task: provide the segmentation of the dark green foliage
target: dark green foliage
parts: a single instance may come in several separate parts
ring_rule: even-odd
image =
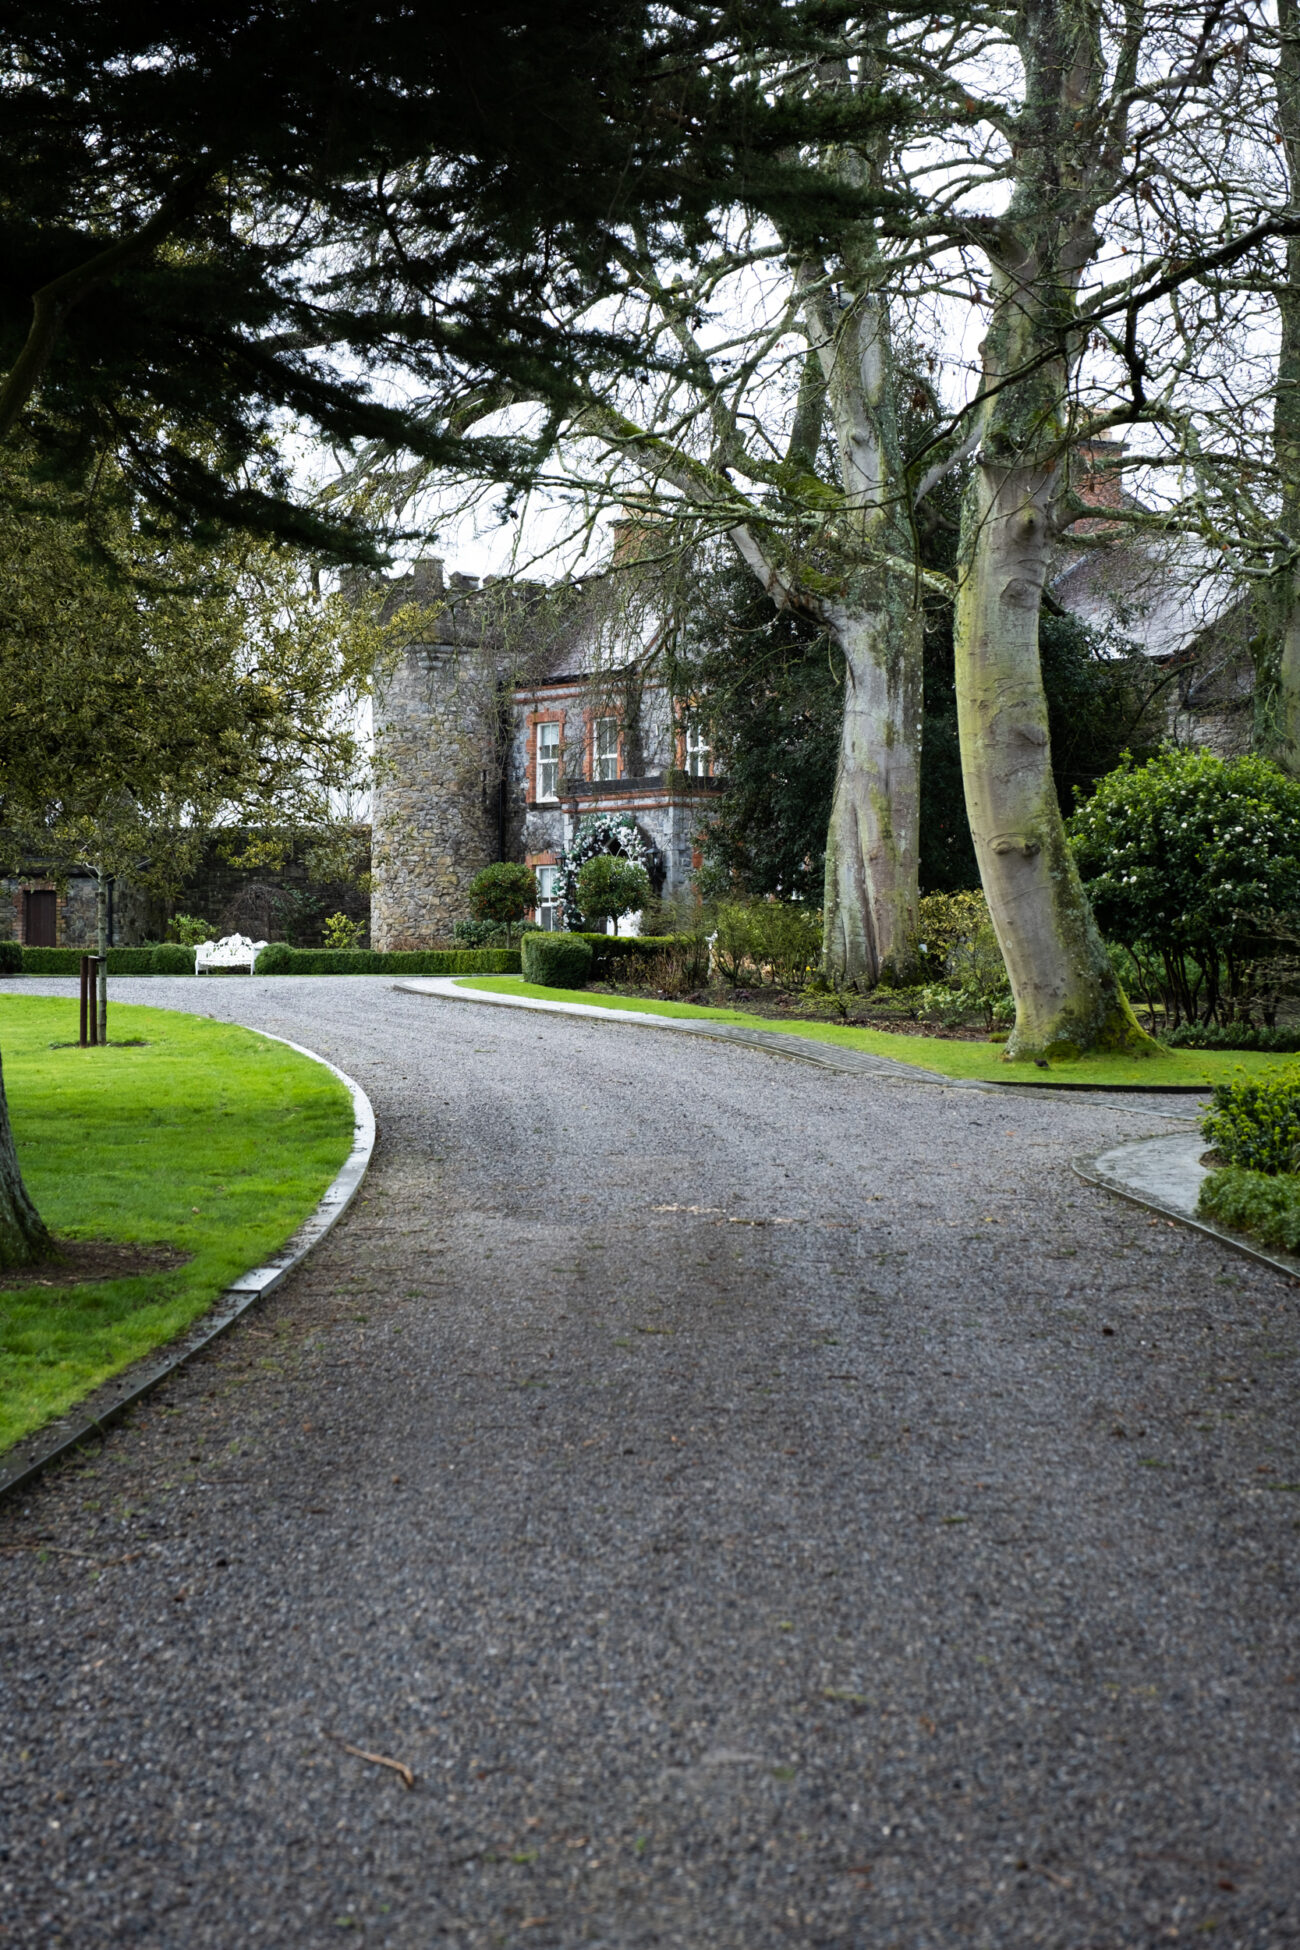
[[[519,951],[504,949],[468,949],[401,951],[300,949],[273,942],[259,954],[255,970],[258,975],[356,975],[369,974],[450,975],[518,973],[521,967]]]
[[[23,954],[22,945],[14,940],[0,940],[0,976],[21,973],[23,968]]]
[[[716,768],[727,785],[724,799],[704,812],[701,826],[708,892],[716,899],[732,887],[749,894],[821,900],[826,833],[837,768],[843,700],[843,660],[827,635],[802,618],[776,611],[745,569],[726,567],[698,584],[695,607],[683,631],[674,685],[679,694],[707,696]],[[1146,732],[1158,677],[1145,657],[1110,656],[1076,618],[1042,614],[1040,644],[1058,798],[1065,813],[1119,762],[1126,747],[1144,756],[1152,743]],[[979,876],[965,808],[958,743],[951,609],[943,600],[926,596],[920,825],[920,879],[923,892],[955,892],[978,885]],[[921,540],[924,566],[948,570],[943,530]]]
[[[728,562],[713,575],[701,578],[679,640],[672,682],[677,695],[705,698],[715,770],[726,782],[725,796],[702,811],[701,830],[705,885],[718,894],[734,888],[744,893],[821,900],[825,841],[838,755],[843,694],[843,659],[829,637],[803,618],[775,610],[747,570]]]
[[[1230,760],[1170,749],[1140,767],[1127,762],[1105,780],[1069,822],[1070,841],[1101,930],[1130,954],[1150,1005],[1161,1002],[1171,1022],[1230,1020],[1248,1008],[1266,981],[1266,961],[1300,928],[1300,784],[1260,757],[1245,756]]]
[[[718,908],[715,951],[718,968],[725,979],[734,984],[746,980],[796,990],[805,986],[820,960],[822,941],[821,906],[757,898],[745,902],[727,901]]]
[[[364,382],[371,354],[436,360],[439,337],[453,338],[468,362],[483,341],[508,343],[507,362],[542,356],[555,333],[525,300],[540,238],[551,225],[572,224],[596,277],[617,188],[630,191],[634,127],[645,119],[643,9],[632,0],[490,0],[469,10],[377,0],[361,12],[348,0],[280,0],[273,6],[179,8],[162,0],[18,0],[5,11],[6,87],[0,97],[0,368],[13,369],[26,340],[38,387],[17,402],[49,462],[82,477],[89,448],[117,445],[135,491],[187,519],[217,517],[355,557],[374,553],[362,530],[305,494],[274,463],[277,429],[298,418],[338,443],[386,439],[436,458],[447,446],[432,416],[402,412]],[[360,243],[349,281],[345,244],[403,221],[418,221],[419,242],[384,265],[382,247]],[[659,118],[666,139],[637,151],[649,198],[681,139],[673,123]],[[33,295],[64,278],[50,341],[32,346]]]
[[[1300,1052],[1300,1029],[1258,1026],[1242,1022],[1226,1024],[1183,1023],[1160,1036],[1159,1040],[1170,1048],[1252,1051],[1283,1054]]]
[[[1244,1079],[1237,1083],[1215,1086],[1211,1106],[1202,1123],[1203,1133],[1227,1163],[1254,1172],[1270,1174],[1300,1172],[1300,1067],[1273,1077]]]
[[[613,919],[638,911],[648,904],[652,896],[650,877],[644,867],[634,862],[612,854],[599,854],[584,862],[577,875],[577,899],[581,914],[590,920]]]
[[[1293,1176],[1271,1176],[1236,1166],[1211,1173],[1202,1183],[1198,1204],[1199,1213],[1230,1229],[1247,1233],[1264,1244],[1291,1253],[1300,1252],[1300,1180]]]
[[[537,906],[539,897],[535,875],[530,867],[513,862],[497,862],[482,869],[470,883],[469,898],[476,921],[504,927],[508,944],[512,928]]]
[[[157,974],[182,975],[195,974],[195,949],[175,943],[165,943],[153,948],[151,958],[151,972]]]
[[[569,989],[582,988],[591,976],[594,955],[588,940],[562,932],[526,932],[522,942],[522,972],[525,981],[542,986]]]
[[[82,955],[94,951],[68,947],[41,947],[23,946],[22,951],[22,973],[49,975],[75,974],[79,972]],[[161,943],[136,947],[111,947],[108,951],[108,974],[113,975],[145,975],[155,973],[154,958]],[[189,968],[193,968],[193,953],[189,957]]]
[[[686,954],[698,971],[696,985],[706,982],[708,974],[708,941],[705,935],[662,935],[614,936],[592,933],[581,933],[573,937],[586,941],[592,952],[591,980],[634,983],[647,980],[652,969],[665,955]]]
[[[455,946],[468,949],[474,949],[505,944],[505,929],[497,922],[463,919],[454,923],[452,927],[452,941]]]

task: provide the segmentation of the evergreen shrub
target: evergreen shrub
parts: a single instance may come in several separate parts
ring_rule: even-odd
[[[523,936],[521,954],[524,981],[538,985],[559,988],[582,988],[589,979],[592,971],[593,953],[588,941],[580,936],[561,932],[530,931]]]
[[[819,964],[822,945],[822,909],[805,903],[763,899],[724,902],[718,907],[715,952],[718,969],[726,980],[736,985],[746,978],[760,984],[769,979],[775,987],[803,989]]]
[[[474,919],[504,927],[508,944],[514,927],[538,906],[539,894],[534,871],[523,864],[512,862],[496,862],[482,869],[473,879],[468,890]]]
[[[22,972],[29,974],[52,975],[76,975],[79,971],[82,954],[94,950],[68,947],[42,947],[22,946]],[[108,971],[110,975],[141,975],[154,973],[153,958],[159,944],[148,944],[140,947],[113,947],[108,950]]]
[[[1228,1165],[1243,1167],[1249,1172],[1269,1174],[1294,1173],[1300,1170],[1300,1066],[1270,1078],[1248,1078],[1214,1088],[1211,1108],[1203,1120],[1202,1131]]]
[[[582,931],[574,937],[586,941],[593,953],[591,980],[636,982],[648,979],[650,973],[668,954],[688,960],[692,971],[692,986],[699,986],[708,980],[709,944],[707,935],[662,935],[612,936]]]
[[[21,943],[14,940],[0,940],[0,976],[21,973],[23,969],[23,951]]]
[[[1234,1021],[1226,1026],[1212,1023],[1182,1024],[1161,1035],[1160,1039],[1167,1047],[1212,1050],[1245,1051],[1284,1054],[1300,1052],[1300,1029],[1262,1026]]]
[[[255,972],[260,975],[345,975],[378,974],[449,975],[519,973],[520,951],[503,949],[441,949],[403,951],[299,949],[282,943],[272,943],[259,954]]]
[[[1103,935],[1127,950],[1148,1007],[1162,1006],[1170,1023],[1230,1021],[1256,1004],[1270,1020],[1279,983],[1269,965],[1283,952],[1294,958],[1300,878],[1300,783],[1260,756],[1227,759],[1169,748],[1142,766],[1128,761],[1102,781],[1092,798],[1078,808],[1067,828],[1075,858]]]
[[[195,971],[195,948],[173,943],[166,943],[156,946],[151,953],[150,972],[162,975],[193,975]]]
[[[1249,1233],[1266,1244],[1289,1252],[1300,1252],[1300,1179],[1293,1175],[1271,1175],[1238,1167],[1232,1167],[1213,1172],[1202,1184],[1198,1206],[1199,1213],[1228,1228]]]

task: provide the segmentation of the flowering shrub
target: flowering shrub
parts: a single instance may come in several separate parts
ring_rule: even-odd
[[[583,918],[578,895],[578,876],[583,863],[602,854],[616,855],[645,869],[652,886],[662,879],[657,850],[637,825],[632,814],[594,813],[581,819],[568,846],[557,855],[556,886],[564,928],[574,930],[582,928]]]
[[[1162,1004],[1169,1022],[1228,1020],[1260,1001],[1266,1021],[1272,1014],[1265,964],[1294,930],[1300,883],[1300,784],[1258,756],[1221,760],[1211,755],[1167,749],[1141,767],[1127,762],[1104,780],[1068,823],[1071,845],[1102,932],[1127,950],[1149,1005]]]

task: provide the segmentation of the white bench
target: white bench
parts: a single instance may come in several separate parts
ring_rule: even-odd
[[[195,973],[244,968],[251,974],[254,970],[257,956],[268,944],[264,941],[254,942],[242,934],[234,934],[217,941],[209,941],[198,946],[195,952]]]

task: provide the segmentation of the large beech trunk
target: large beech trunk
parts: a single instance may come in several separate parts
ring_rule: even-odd
[[[48,1232],[25,1188],[17,1159],[1,1072],[0,1074],[0,1268],[7,1270],[37,1261],[51,1253],[53,1246]]]
[[[1255,745],[1293,776],[1300,776],[1300,239],[1290,238],[1286,244],[1285,275],[1275,290],[1281,329],[1274,403],[1273,446],[1281,493],[1278,527],[1285,538],[1274,573],[1264,581],[1256,606],[1258,626],[1255,653]],[[1276,74],[1278,128],[1293,201],[1300,190],[1300,0],[1278,0],[1279,51]]]
[[[895,585],[894,597],[866,615],[830,611],[830,621],[845,656],[845,693],[837,776],[828,830],[825,873],[824,952],[828,972],[845,984],[868,987],[887,972],[904,973],[913,957],[918,930],[919,792],[921,695],[921,618],[917,606]]]
[[[1007,1056],[1066,1056],[1100,1048],[1126,1048],[1147,1042],[1120,990],[1066,842],[1051,766],[1047,712],[1038,647],[1039,610],[1046,576],[1051,471],[981,460],[969,490],[962,528],[970,540],[959,568],[956,626],[957,704],[966,805],[982,881],[1015,998],[1016,1021]]]
[[[992,309],[982,350],[983,396],[977,408],[979,445],[962,511],[955,624],[956,681],[964,789],[975,854],[1017,1009],[1007,1057],[1067,1057],[1101,1049],[1153,1050],[1121,992],[1067,846],[1053,779],[1038,639],[1053,510],[1066,443],[1070,368],[1079,351],[1068,332],[1082,270],[1098,246],[1094,221],[1099,142],[1113,142],[1113,128],[1095,113],[1104,76],[1099,13],[1064,0],[1023,0],[1015,25],[1025,72],[1024,108],[1014,142],[1016,188],[989,247]]]
[[[823,953],[826,972],[838,983],[867,989],[886,974],[906,975],[915,956],[918,916],[920,727],[922,698],[922,622],[897,420],[895,371],[887,301],[869,285],[881,272],[872,249],[858,271],[865,288],[844,314],[811,306],[846,502],[845,539],[858,555],[842,596],[825,598],[822,610],[845,659],[845,691],[839,759],[826,850]]]

